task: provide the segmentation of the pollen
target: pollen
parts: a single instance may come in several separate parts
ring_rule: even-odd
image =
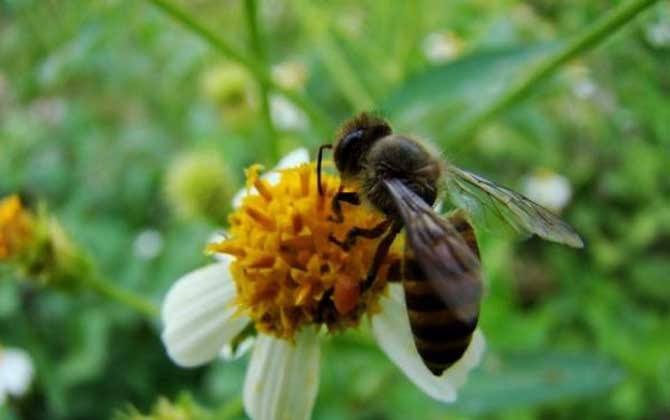
[[[17,195],[12,195],[0,201],[0,261],[7,260],[15,256],[28,244],[32,234],[32,224],[33,216],[22,205],[20,200]]]
[[[344,220],[341,224],[331,221],[331,202],[340,185],[339,177],[326,174],[322,177],[323,195],[319,195],[316,180],[316,165],[312,163],[280,171],[279,182],[272,184],[260,178],[260,166],[253,166],[246,171],[248,189],[253,192],[246,196],[238,209],[229,216],[230,228],[227,238],[208,247],[208,251],[228,254],[235,257],[231,270],[237,291],[237,306],[240,312],[251,317],[259,331],[290,340],[302,326],[310,324],[324,324],[331,332],[357,326],[363,315],[377,311],[379,297],[384,293],[391,269],[401,256],[402,245],[398,239],[382,264],[373,287],[363,292],[360,286],[364,282],[380,239],[359,238],[354,246],[347,252],[329,239],[330,235],[342,240],[352,227],[370,228],[383,220],[382,214],[364,205],[342,204]]]

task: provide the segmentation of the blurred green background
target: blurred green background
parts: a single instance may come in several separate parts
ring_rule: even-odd
[[[480,229],[487,290],[480,323],[490,345],[486,358],[452,407],[435,403],[406,380],[364,333],[351,332],[329,340],[324,350],[321,383],[314,419],[562,418],[670,418],[670,85],[670,3],[662,0],[593,51],[566,66],[525,99],[464,137],[452,135],[467,116],[489,104],[518,74],[620,2],[530,0],[386,2],[382,0],[318,2],[275,0],[258,1],[258,41],[249,36],[247,2],[201,0],[181,3],[191,14],[244,52],[260,55],[279,84],[310,98],[325,112],[326,123],[316,124],[282,95],[269,97],[271,125],[263,111],[263,92],[250,75],[148,2],[125,0],[100,1],[4,0],[0,2],[0,196],[15,191],[47,204],[78,243],[88,250],[107,277],[159,304],[170,284],[183,273],[209,262],[201,250],[213,231],[224,225],[230,197],[243,183],[242,169],[255,161],[269,165],[300,145],[314,149],[329,139],[333,125],[368,107],[383,112],[397,129],[429,138],[441,146],[448,159],[523,192],[523,180],[542,170],[566,177],[571,195],[561,214],[585,237],[586,249],[578,251],[534,239],[519,241]],[[53,419],[108,418],[132,405],[146,414],[160,395],[244,417],[237,403],[247,360],[182,371],[168,360],[159,338],[159,325],[92,293],[69,294],[42,288],[4,274],[0,282],[0,343],[27,349],[36,364],[36,380],[28,396],[0,409],[0,418]]]

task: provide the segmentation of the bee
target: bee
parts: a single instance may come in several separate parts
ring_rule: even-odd
[[[330,240],[348,251],[359,238],[381,238],[378,245],[366,278],[360,285],[363,293],[374,284],[377,273],[395,238],[404,227],[406,238],[402,267],[402,281],[411,330],[416,348],[425,365],[437,377],[462,357],[469,344],[479,318],[482,287],[479,253],[473,228],[464,210],[458,210],[445,218],[432,209],[443,186],[457,203],[477,203],[522,233],[535,234],[544,239],[579,248],[583,247],[583,241],[573,228],[546,209],[517,192],[446,162],[420,142],[408,136],[393,133],[390,124],[383,119],[364,112],[344,124],[337,135],[334,145],[326,144],[319,149],[317,167],[317,183],[321,195],[321,164],[323,150],[333,148],[334,162],[343,182],[332,201],[330,220],[335,223],[343,222],[342,203],[353,205],[368,204],[386,216],[382,222],[372,228],[354,227],[341,240],[331,235]]]

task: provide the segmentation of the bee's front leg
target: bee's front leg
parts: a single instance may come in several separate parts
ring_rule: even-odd
[[[340,202],[348,203],[354,205],[360,205],[360,198],[357,192],[349,191],[343,191],[343,187],[341,185],[339,189],[333,198],[331,204],[331,208],[333,215],[329,216],[327,220],[337,223],[342,223],[344,219]]]

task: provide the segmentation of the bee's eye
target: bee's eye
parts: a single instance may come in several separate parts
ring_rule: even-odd
[[[357,173],[360,168],[360,160],[362,157],[362,153],[366,147],[364,143],[364,137],[365,131],[362,129],[357,129],[346,134],[337,144],[334,151],[334,159],[336,166],[341,173],[350,174]]]
[[[350,154],[356,149],[360,148],[360,143],[363,139],[364,130],[359,129],[347,134],[342,140],[340,144],[341,152],[346,155]]]

